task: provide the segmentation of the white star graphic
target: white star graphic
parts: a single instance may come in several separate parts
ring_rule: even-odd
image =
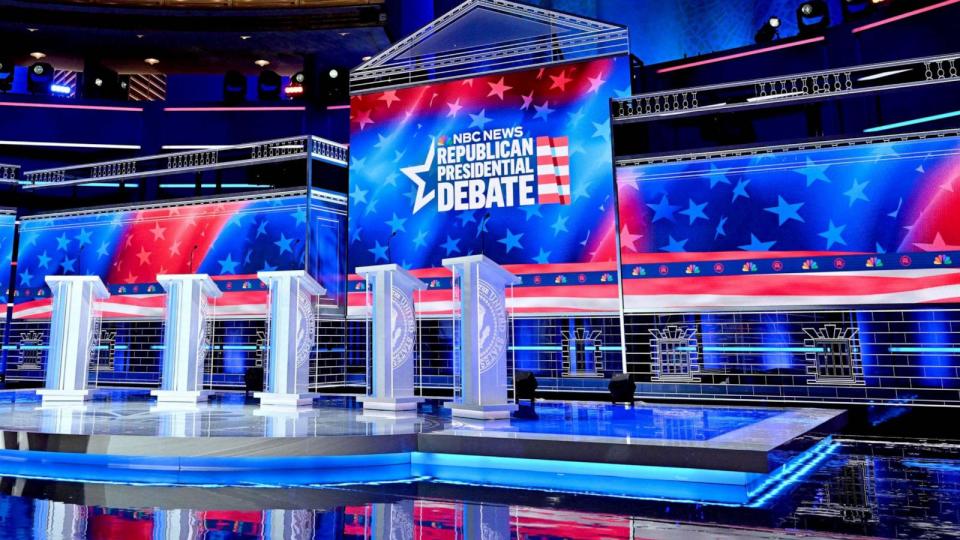
[[[434,139],[432,137],[426,161],[421,165],[401,168],[401,172],[411,180],[416,185],[417,189],[416,197],[412,211],[414,215],[435,198],[435,190],[426,191],[426,183],[419,175],[431,171],[435,153]]]

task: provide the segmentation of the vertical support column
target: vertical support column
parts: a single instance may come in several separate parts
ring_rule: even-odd
[[[415,538],[414,523],[414,500],[402,500],[394,503],[376,503],[372,504],[370,531],[371,531],[371,538],[380,539]],[[464,538],[490,538],[489,534],[477,536],[464,536]]]
[[[459,339],[461,346],[459,358],[454,358],[454,362],[460,362],[460,395],[457,400],[444,404],[456,416],[478,419],[506,419],[518,407],[508,402],[508,387],[506,354],[508,338],[507,312],[505,298],[505,287],[520,281],[517,277],[482,254],[442,260],[442,264],[453,271],[459,282],[461,303],[460,310]]]
[[[45,388],[37,391],[44,405],[54,402],[75,402],[90,399],[87,384],[88,372],[92,350],[97,342],[94,307],[97,300],[109,297],[107,290],[98,276],[48,276],[46,280],[53,298],[49,348],[46,367]]]
[[[413,351],[416,340],[416,324],[413,291],[427,288],[424,283],[395,263],[357,268],[356,272],[367,279],[372,295],[372,350],[367,352],[371,359],[369,376],[373,379],[368,386],[368,395],[360,398],[365,410],[384,410],[389,411],[414,410],[422,399],[415,396]]]
[[[158,275],[157,280],[167,292],[167,299],[164,326],[164,347],[163,351],[161,389],[150,392],[157,397],[159,405],[170,404],[192,404],[208,400],[212,392],[202,390],[203,369],[211,336],[207,335],[209,299],[221,296],[221,291],[207,274],[180,274],[176,275]]]
[[[266,391],[253,394],[260,400],[261,408],[294,408],[311,405],[313,397],[309,392],[310,356],[316,340],[315,315],[313,297],[325,294],[325,289],[304,270],[259,272],[258,277],[269,286],[268,333],[267,345],[268,349],[266,372]]]

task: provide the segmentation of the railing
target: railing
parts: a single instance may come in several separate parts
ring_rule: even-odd
[[[612,101],[612,117],[614,122],[641,122],[704,112],[731,111],[773,103],[780,104],[959,81],[960,52],[948,55],[910,59],[823,71],[642,94]]]
[[[231,146],[213,147],[198,150],[104,162],[31,171],[22,174],[25,181],[24,189],[40,189],[45,187],[80,184],[92,181],[114,180],[120,181],[182,173],[236,167],[256,164],[303,159],[314,159],[346,168],[348,157],[348,146],[314,136],[300,136]]]
[[[16,165],[0,164],[0,183],[17,183],[19,178],[20,166]]]

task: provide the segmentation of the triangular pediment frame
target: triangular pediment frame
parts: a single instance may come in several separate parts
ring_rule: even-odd
[[[553,64],[629,53],[628,30],[622,26],[506,0],[468,0],[354,69],[350,75],[351,93],[356,94],[439,81],[459,79]],[[475,25],[482,20],[484,36],[478,39],[476,35],[477,28],[465,28],[461,25]],[[444,42],[452,38],[463,42],[450,45]]]

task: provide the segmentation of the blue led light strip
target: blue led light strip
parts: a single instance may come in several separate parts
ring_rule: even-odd
[[[753,500],[748,506],[754,508],[762,507],[773,501],[784,491],[818,468],[822,463],[841,448],[841,444],[833,442],[832,437],[827,437],[808,450],[804,454],[783,466],[779,472],[771,476],[749,495]]]
[[[702,346],[703,352],[729,352],[733,353],[740,352],[794,352],[798,353],[817,352],[823,352],[823,349],[818,347],[800,347],[778,346]],[[676,349],[682,352],[693,352],[697,351],[697,347],[687,346],[681,346]]]
[[[905,353],[928,354],[960,354],[960,347],[943,347],[939,346],[921,347],[911,346],[913,347],[889,347],[889,352],[894,353]]]
[[[950,112],[927,116],[899,122],[872,127],[870,128],[864,129],[864,133],[872,133],[890,130],[944,119],[960,116],[960,111],[954,111]]]
[[[562,351],[564,347],[560,346],[510,346],[507,350],[516,351]]]

